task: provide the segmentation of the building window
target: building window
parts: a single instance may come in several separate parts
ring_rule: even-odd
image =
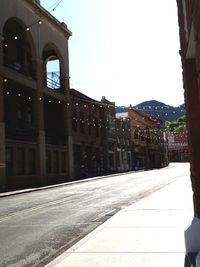
[[[46,165],[47,173],[51,173],[51,152],[52,151],[48,150],[46,152]]]
[[[145,136],[143,131],[141,134],[141,141],[145,141]]]
[[[88,116],[88,132],[90,136],[92,133],[92,121],[91,116]]]
[[[17,174],[20,175],[24,175],[25,173],[25,149],[23,148],[18,148],[17,153]]]
[[[99,135],[99,122],[98,118],[95,118],[95,132],[97,138]]]
[[[13,175],[13,148],[10,147],[6,147],[6,175],[10,176]]]
[[[83,112],[80,112],[80,132],[83,133],[85,132],[85,127],[84,114]]]
[[[65,152],[61,152],[61,172],[64,173],[66,172],[66,153]]]
[[[31,106],[27,106],[26,109],[26,124],[30,126],[31,125],[33,124],[33,110]]]
[[[47,59],[46,66],[46,70],[45,77],[44,81],[45,81],[47,87],[51,89],[57,89],[57,90],[61,88],[61,76],[60,61],[56,56],[52,57],[51,56]]]
[[[73,131],[77,132],[77,111],[74,109],[72,109],[72,127]]]
[[[114,169],[114,155],[113,154],[109,154],[109,158],[108,156],[109,162],[109,169],[112,170]]]
[[[29,169],[28,170],[30,175],[32,175],[36,173],[36,156],[35,149],[29,149],[28,154]]]
[[[108,144],[108,149],[111,151],[115,150],[114,149],[114,143],[110,142]]]
[[[135,139],[139,139],[139,134],[138,130],[135,130],[134,133],[134,137]]]
[[[58,151],[54,151],[53,156],[53,169],[54,173],[58,173],[59,171],[59,155]]]
[[[17,119],[18,127],[23,127],[24,125],[24,116],[25,112],[24,111],[24,107],[23,103],[19,103],[17,107]]]

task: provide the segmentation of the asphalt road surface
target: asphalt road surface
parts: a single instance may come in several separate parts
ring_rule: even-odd
[[[100,179],[95,179],[37,191],[4,197],[0,199],[0,267],[43,266],[52,260],[112,216],[121,209],[136,202],[146,196],[179,179],[183,179],[189,176],[189,164],[181,163],[177,163],[163,169],[148,171],[135,172],[104,177]]]

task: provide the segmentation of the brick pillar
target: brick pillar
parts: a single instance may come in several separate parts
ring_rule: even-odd
[[[72,181],[74,178],[74,161],[73,142],[72,130],[71,115],[72,117],[71,112],[72,109],[71,104],[72,104],[70,96],[69,87],[69,78],[68,76],[64,76],[62,82],[64,88],[64,92],[66,101],[66,104],[63,111],[64,113],[64,123],[67,130],[67,153],[68,151],[67,159],[68,171],[69,177]]]
[[[44,119],[44,107],[43,109],[44,104],[43,89],[42,91],[43,81],[43,64],[41,60],[37,58],[36,63],[36,76],[37,88],[35,100],[36,120],[36,125],[38,132],[38,161],[37,161],[39,165],[38,167],[38,171],[40,183],[42,185],[46,185],[47,181],[46,172],[46,147],[45,140]]]
[[[0,192],[2,192],[5,190],[6,184],[5,165],[6,161],[5,152],[5,131],[4,112],[4,97],[3,78],[1,74],[0,77]],[[3,40],[1,35],[0,37],[0,74],[2,73],[3,57]]]
[[[198,78],[196,68],[196,63],[195,59],[186,59],[183,64],[184,64],[184,74],[185,100],[186,106],[187,122],[188,134],[189,138],[188,138],[191,162],[191,178],[193,194],[194,212],[194,216],[200,218],[200,160],[200,126],[199,122],[200,114],[200,104],[199,93]]]

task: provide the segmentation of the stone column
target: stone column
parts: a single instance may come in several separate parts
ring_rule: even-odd
[[[38,165],[39,163],[38,172],[41,186],[42,185],[46,185],[47,181],[46,172],[46,146],[45,139],[44,118],[44,104],[43,89],[42,91],[43,85],[43,72],[44,74],[43,68],[43,64],[42,60],[38,59],[36,61],[36,76],[37,88],[35,101],[36,117],[36,125],[38,133]]]
[[[5,169],[6,165],[5,146],[5,131],[4,112],[4,84],[3,86],[4,81],[4,77],[0,76],[0,192],[2,192],[5,190],[6,184],[6,178]],[[1,35],[0,37],[0,73],[2,73],[3,57],[3,40]]]

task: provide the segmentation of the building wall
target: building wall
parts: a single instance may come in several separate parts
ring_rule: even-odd
[[[101,103],[90,98],[73,89],[70,90],[71,98],[71,105],[70,107],[72,116],[71,118],[73,141],[73,150],[74,174],[74,179],[86,178],[89,177],[98,176],[104,173],[103,158],[103,154],[101,130],[101,110],[102,108]]]
[[[70,162],[72,150],[72,134],[69,121],[70,113],[67,109],[67,104],[70,100],[69,95],[69,75],[68,52],[68,39],[71,33],[66,27],[55,19],[38,4],[34,1],[26,0],[19,1],[5,0],[1,0],[0,21],[0,84],[2,89],[0,95],[0,181],[1,191],[19,187],[25,187],[35,185],[42,185],[66,180],[69,176],[73,175],[72,163]],[[47,81],[47,77],[45,73],[47,68],[47,62],[55,57],[59,60],[60,68],[59,88],[49,88]]]
[[[168,140],[168,145],[169,161],[172,162],[188,162],[189,160],[188,144],[187,131],[185,130],[181,130],[183,131],[175,132],[168,132],[167,136]]]
[[[102,136],[103,156],[104,174],[118,173],[117,158],[117,145],[116,126],[115,105],[115,103],[107,100],[105,96],[101,99],[102,108],[101,111],[102,125],[101,132]]]
[[[178,17],[180,33],[180,44],[181,48],[180,53],[182,62],[183,74],[183,82],[185,99],[187,119],[187,123],[188,137],[191,169],[191,177],[193,193],[194,210],[194,214],[196,217],[200,217],[200,167],[199,163],[200,159],[200,138],[199,140],[200,132],[199,118],[200,116],[200,100],[199,96],[200,88],[200,77],[199,73],[200,67],[200,43],[199,39],[200,35],[200,2],[196,0],[190,1],[181,0],[177,0],[178,10]]]
[[[132,155],[131,132],[130,129],[130,122],[129,118],[122,118],[118,117],[117,119],[116,117],[116,127],[117,147],[117,156],[116,154],[117,160],[116,159],[117,165],[117,170],[121,172],[133,170]]]
[[[130,120],[131,128],[131,137],[133,148],[133,160],[135,169],[143,169],[147,170],[150,169],[163,167],[167,165],[168,163],[166,151],[162,126],[160,124],[157,119],[153,118],[150,116],[135,109],[130,107],[128,110],[128,116]]]

